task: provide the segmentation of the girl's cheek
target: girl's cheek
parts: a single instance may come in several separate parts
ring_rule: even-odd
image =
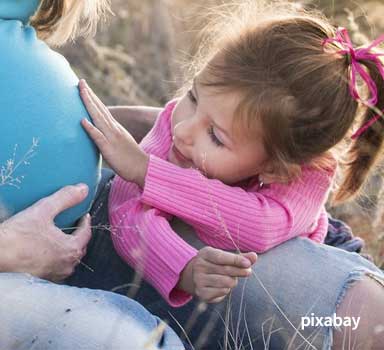
[[[201,171],[205,171],[208,165],[207,154],[207,152],[205,151],[199,151],[195,161],[195,166]]]

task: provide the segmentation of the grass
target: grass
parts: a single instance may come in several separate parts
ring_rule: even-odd
[[[171,0],[164,2],[149,0],[138,2],[134,0],[113,0],[114,10],[117,15],[110,23],[109,29],[101,30],[95,40],[81,41],[74,45],[62,49],[80,76],[86,78],[105,102],[109,104],[139,104],[162,105],[173,93],[178,85],[181,68],[179,64],[181,56],[193,54],[187,45],[193,40],[195,34],[191,27],[191,23],[181,20],[186,17],[193,18],[199,8],[190,6],[190,0]],[[383,202],[384,192],[379,176],[372,190],[367,190],[367,199],[362,199],[338,208],[329,208],[336,216],[348,222],[355,234],[363,237],[367,242],[366,251],[374,256],[376,263],[384,268],[384,206]],[[252,346],[244,346],[244,341],[253,338],[246,324],[242,334],[239,324],[234,325],[230,324],[232,310],[228,308],[222,321],[226,332],[223,349],[252,349]],[[17,168],[29,160],[38,144],[32,142],[32,153],[27,153],[20,160],[16,160],[16,148],[12,159],[0,168],[0,186],[8,185],[15,186],[23,179],[14,175]],[[375,23],[365,23],[362,27],[365,33],[372,31],[380,32],[384,29],[382,18],[383,10],[380,4],[374,5],[374,1],[368,1],[355,9],[358,19],[364,17],[363,13],[368,9],[368,17],[377,18]],[[315,1],[317,5],[326,8],[339,23],[347,24],[351,17],[351,11],[345,13],[344,8],[352,3],[348,1]],[[272,335],[280,329],[273,329],[274,318],[265,320],[261,325],[264,348],[269,349]],[[298,327],[291,323],[296,332],[287,346],[292,350],[295,339],[299,338],[303,341],[300,349],[312,349],[311,339],[304,339]],[[282,317],[291,322],[271,293],[257,275],[253,274],[252,278],[260,284]],[[205,305],[201,304],[185,326],[185,338],[188,339],[188,331],[197,321],[200,314],[204,311]],[[142,278],[138,275],[134,281],[120,286],[116,286],[115,290],[131,285],[130,296],[134,296]],[[343,337],[346,348],[351,350],[359,348],[348,332],[344,332]],[[151,349],[164,328],[163,323],[148,340],[146,347]],[[218,3],[214,0],[198,0],[208,6]],[[245,305],[241,302],[241,308],[235,312],[246,312]],[[210,325],[208,325],[204,336],[210,337]],[[222,222],[222,229],[227,232],[225,222]],[[89,270],[93,268],[79,261]]]
[[[185,59],[194,55],[196,48],[195,42],[199,25],[198,15],[206,9],[218,4],[225,4],[225,0],[197,0],[192,4],[186,0],[168,0],[163,2],[156,0],[146,0],[139,2],[132,0],[112,0],[113,8],[116,16],[110,19],[108,25],[101,27],[95,40],[81,41],[62,50],[80,76],[86,79],[106,104],[163,105],[174,93],[181,82],[181,73]],[[329,208],[331,213],[347,222],[352,228],[355,235],[361,236],[366,242],[365,252],[373,255],[376,264],[384,267],[383,218],[383,195],[377,196],[378,190],[383,185],[378,171],[372,178],[371,185],[366,187],[367,197],[336,208]],[[301,2],[321,8],[339,24],[353,29],[353,40],[359,43],[365,42],[368,36],[374,38],[384,31],[384,25],[381,19],[384,15],[384,5],[375,1],[358,2],[326,0],[306,0]]]
[[[36,138],[32,138],[32,143],[27,151],[19,159],[17,156],[18,144],[15,145],[12,156],[7,160],[5,164],[0,167],[0,186],[10,186],[14,187],[19,188],[21,182],[25,175],[17,175],[17,173],[20,169],[21,166],[28,165],[30,161],[35,155],[40,141]]]
[[[243,299],[241,301],[239,310],[232,309],[228,306],[231,304],[230,300],[225,312],[219,319],[225,329],[225,336],[222,348],[227,350],[232,349],[238,350],[253,349],[252,344],[243,344],[247,341],[251,342],[252,337],[245,321],[245,325],[241,330],[240,320],[245,320],[246,306]],[[294,330],[294,334],[287,344],[286,349],[316,349],[312,344],[321,331],[321,328],[316,328],[309,337],[304,337],[299,329],[298,325],[293,324],[273,296],[273,291],[270,291],[255,272],[250,279],[255,279],[258,283],[258,287],[262,288],[277,311],[277,315],[281,315]],[[260,325],[264,349],[270,349],[271,336],[283,329],[274,327],[275,315],[271,315],[270,319],[267,319]],[[189,330],[198,322],[199,315],[206,310],[206,305],[202,303],[195,310],[183,327],[175,317],[171,316],[176,324],[178,324],[181,333],[184,334],[184,339],[190,342],[188,335]],[[345,345],[344,349],[357,349],[362,348],[358,345],[357,341],[347,329],[343,333],[343,341]],[[206,338],[211,336],[213,322],[208,322],[205,328],[196,343],[196,349],[204,349],[204,347],[198,347],[203,344]],[[218,211],[218,206],[213,203],[212,204],[217,216],[221,223],[221,227],[230,237],[230,234],[222,217]],[[141,276],[136,276],[132,287],[134,294],[130,288],[129,295],[132,298],[140,285]],[[239,313],[237,325],[231,322],[233,313]],[[155,334],[158,338],[162,328],[164,331],[164,324],[162,324],[160,329],[155,330]],[[122,286],[117,286],[114,290],[127,286],[127,283]],[[297,339],[302,345],[297,346]],[[242,298],[245,289],[243,288],[242,293]],[[364,349],[370,349],[367,345]],[[308,315],[312,310],[308,310]],[[215,317],[214,313],[210,315]],[[109,229],[111,227],[103,227]],[[237,244],[232,240],[233,244]],[[229,295],[229,299],[231,299],[231,295]]]

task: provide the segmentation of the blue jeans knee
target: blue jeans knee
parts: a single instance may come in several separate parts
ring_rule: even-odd
[[[110,292],[65,286],[48,282],[25,274],[0,273],[0,294],[2,302],[0,306],[0,349],[58,349],[63,350],[84,349],[140,349],[149,344],[155,349],[174,350],[184,349],[182,343],[173,331],[156,317],[151,314],[142,306],[129,298]]]

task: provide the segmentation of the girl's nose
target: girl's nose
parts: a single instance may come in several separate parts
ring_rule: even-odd
[[[175,139],[176,139],[186,145],[191,146],[193,143],[193,128],[192,124],[185,120],[180,122],[175,125],[173,134]]]

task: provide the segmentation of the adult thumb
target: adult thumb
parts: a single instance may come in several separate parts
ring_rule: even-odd
[[[83,201],[86,197],[88,193],[88,188],[86,184],[80,184],[74,185],[66,186],[56,192],[42,201],[41,205],[46,206],[46,209],[50,214],[53,218],[59,214],[63,211],[76,205]]]

